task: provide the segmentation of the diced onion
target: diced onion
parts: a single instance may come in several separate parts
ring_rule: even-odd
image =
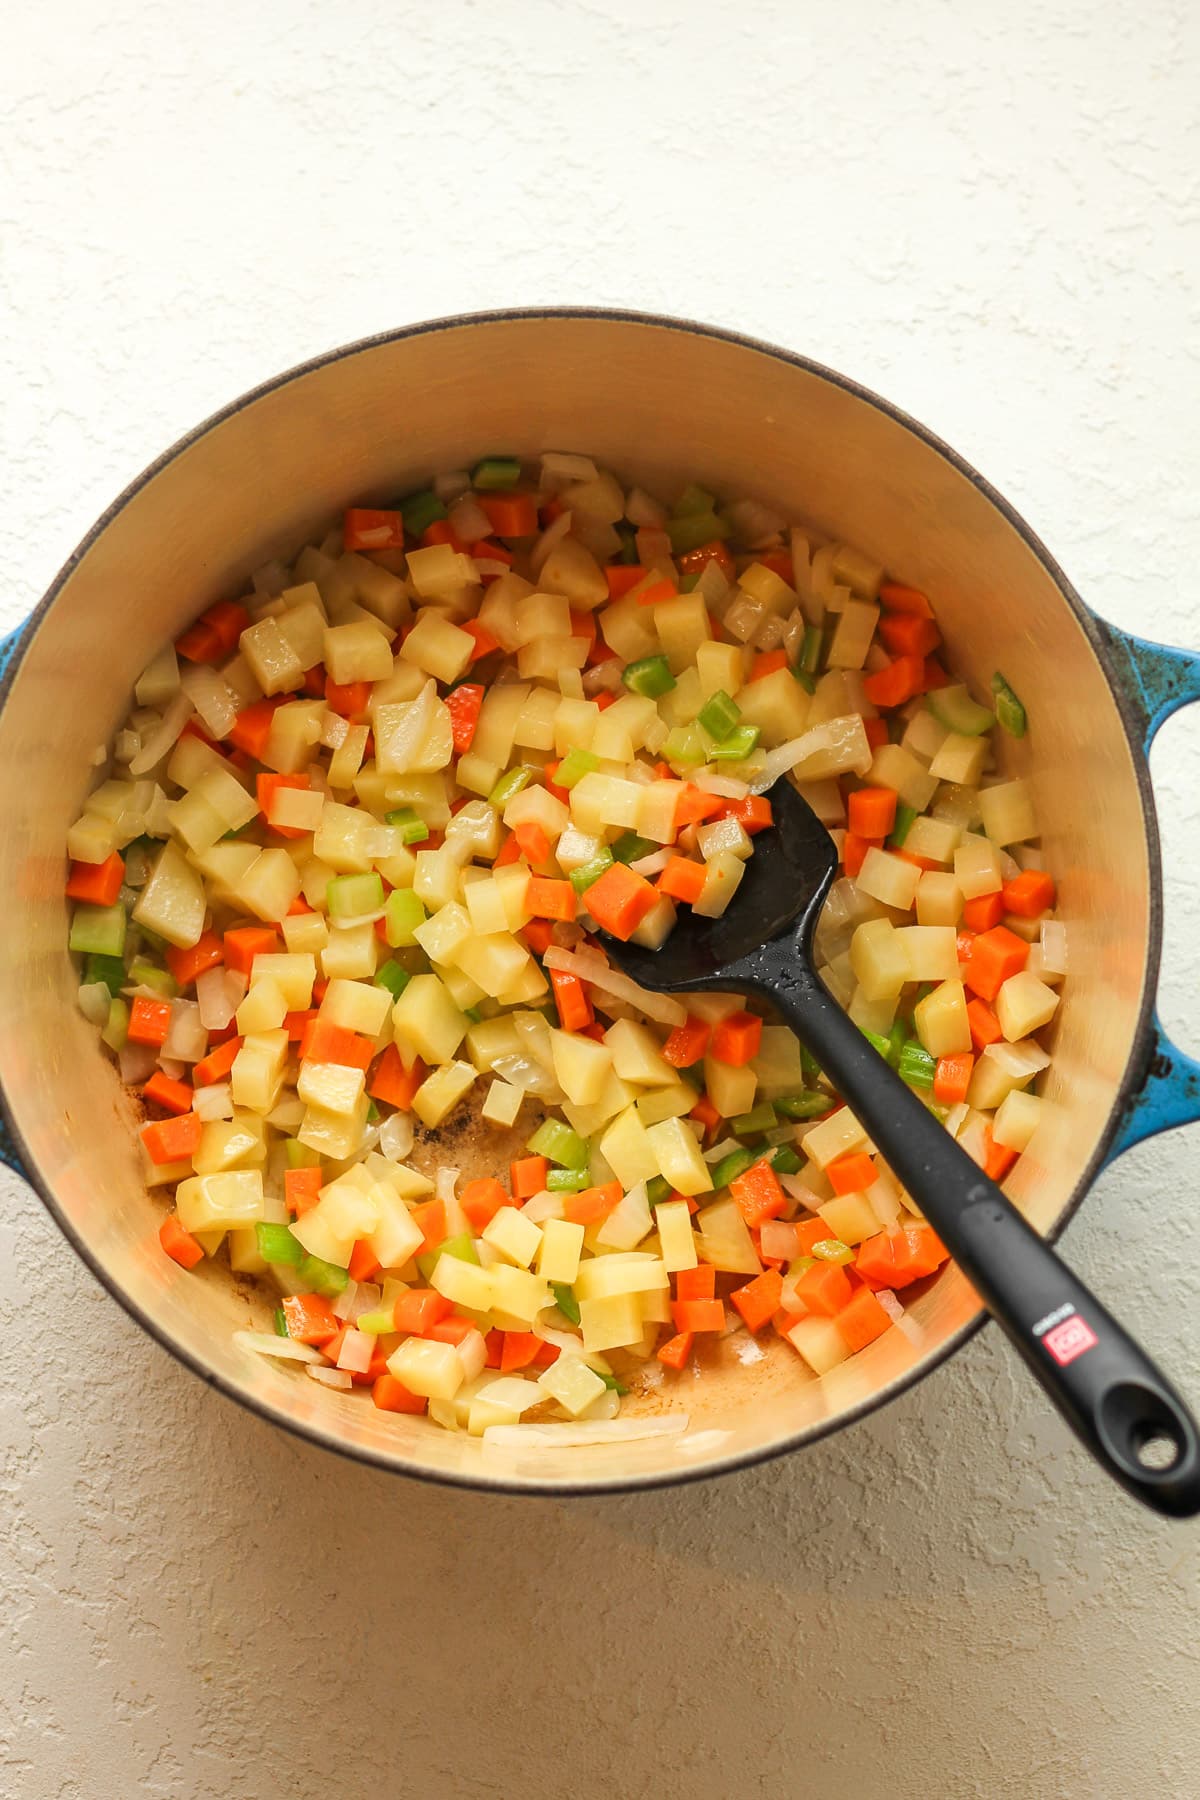
[[[599,989],[640,1008],[647,1017],[672,1026],[686,1023],[686,1009],[680,1001],[647,989],[626,976],[614,970],[595,953],[572,953],[552,946],[547,949],[543,960],[546,967],[575,974]]]
[[[383,1121],[380,1127],[379,1148],[382,1155],[390,1161],[395,1162],[403,1161],[411,1151],[414,1139],[414,1131],[411,1116],[403,1111],[396,1111]]]
[[[79,1006],[82,1013],[89,1023],[103,1027],[107,1024],[111,1006],[111,995],[107,984],[103,982],[81,984],[78,991]]]
[[[874,757],[866,737],[861,715],[856,713],[825,721],[768,753],[762,771],[751,784],[751,793],[764,794],[782,774],[797,771],[801,779],[817,779],[846,771],[865,776]]]
[[[530,1057],[516,1054],[494,1057],[491,1066],[492,1072],[511,1085],[537,1097],[559,1104],[563,1097],[561,1088],[553,1075]]]
[[[611,1365],[604,1355],[598,1352],[584,1352],[581,1337],[571,1335],[544,1324],[538,1318],[531,1328],[533,1334],[544,1342],[556,1346],[563,1354],[581,1357],[596,1373],[611,1374]]]
[[[127,1042],[118,1053],[118,1067],[122,1082],[129,1086],[139,1086],[151,1077],[157,1066],[157,1054],[154,1047]]]
[[[733,799],[745,799],[751,791],[749,784],[732,777],[715,773],[703,768],[691,777],[693,785],[702,791],[721,797]]]
[[[234,1113],[231,1085],[227,1083],[216,1083],[200,1087],[195,1090],[192,1106],[198,1117],[204,1121],[233,1118]]]
[[[662,849],[637,860],[629,865],[632,871],[640,876],[647,878],[662,871],[671,859],[673,852],[668,849]]]
[[[160,762],[174,746],[193,711],[192,701],[182,690],[169,701],[158,724],[144,740],[141,748],[129,763],[130,773],[136,776],[146,773]]]
[[[467,493],[456,500],[449,510],[448,521],[451,528],[462,542],[469,545],[489,536],[491,531],[491,525],[485,513],[471,494]]]
[[[543,452],[541,459],[541,472],[543,485],[556,486],[576,482],[597,480],[599,472],[594,461],[584,454],[552,452]]]
[[[226,969],[219,965],[202,972],[196,979],[195,985],[200,1021],[206,1031],[222,1031],[230,1024],[242,996],[236,997],[231,993]]]
[[[305,1372],[314,1379],[323,1384],[336,1389],[350,1389],[353,1385],[352,1375],[348,1371],[316,1364],[308,1364]]]
[[[275,1334],[243,1329],[233,1332],[233,1341],[241,1347],[256,1353],[309,1364],[321,1363],[323,1359],[319,1350],[315,1347]]]
[[[482,1435],[485,1446],[509,1449],[556,1449],[562,1447],[633,1441],[680,1434],[687,1430],[690,1416],[684,1411],[640,1419],[623,1419],[584,1421],[573,1424],[550,1423],[513,1426],[498,1425],[487,1427]]]
[[[181,670],[180,681],[183,692],[189,697],[204,727],[212,737],[219,739],[226,737],[237,717],[238,707],[236,697],[215,670],[204,664],[189,664]]]
[[[1062,920],[1045,919],[1041,924],[1040,940],[1043,966],[1046,971],[1059,974],[1066,974],[1068,969],[1067,926]]]
[[[176,999],[170,1002],[171,1015],[167,1035],[162,1046],[162,1056],[186,1062],[195,1062],[203,1058],[207,1051],[208,1033],[200,1018],[200,1008],[196,1002]]]
[[[797,1175],[787,1174],[780,1174],[777,1178],[789,1197],[803,1206],[809,1211],[815,1213],[823,1202]]]
[[[772,545],[780,538],[787,527],[785,519],[753,498],[729,503],[724,510],[738,538],[751,549],[764,548]]]
[[[469,490],[471,486],[471,477],[467,470],[454,470],[435,476],[432,484],[433,492],[446,505]]]
[[[629,492],[626,502],[625,516],[636,530],[644,527],[661,530],[666,525],[667,515],[665,507],[640,487],[635,487]]]
[[[543,531],[533,545],[530,555],[530,568],[535,579],[540,573],[554,546],[570,532],[571,524],[571,513],[564,511]]]

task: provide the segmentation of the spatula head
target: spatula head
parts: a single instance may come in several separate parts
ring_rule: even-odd
[[[603,935],[604,946],[613,963],[646,988],[673,993],[692,987],[720,985],[714,978],[728,976],[731,983],[763,981],[770,959],[784,953],[808,959],[811,935],[839,862],[831,835],[786,776],[769,791],[775,825],[756,835],[745,875],[724,916],[710,920],[683,908],[674,930],[659,950],[650,950]]]

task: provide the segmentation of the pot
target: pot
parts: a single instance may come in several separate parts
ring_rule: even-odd
[[[1200,696],[1200,656],[1151,646],[1096,619],[1017,513],[944,443],[893,407],[833,372],[761,343],[699,325],[632,314],[560,310],[475,315],[418,326],[340,349],[267,383],[206,422],[148,469],[96,524],[27,623],[0,648],[0,767],[16,772],[5,793],[0,882],[12,909],[0,945],[0,1155],[30,1183],[93,1272],[150,1334],[221,1391],[298,1434],[386,1469],[476,1488],[559,1493],[633,1489],[714,1474],[800,1447],[883,1404],[942,1363],[983,1321],[974,1292],[947,1266],[910,1308],[920,1341],[893,1330],[818,1383],[782,1343],[750,1367],[730,1364],[670,1395],[692,1416],[687,1435],[516,1456],[324,1387],[235,1345],[234,1329],[267,1322],[270,1302],[212,1271],[196,1279],[162,1256],[156,1236],[163,1208],[143,1187],[129,1100],[76,1004],[77,976],[66,950],[63,841],[93,779],[94,756],[123,718],[133,682],[152,654],[213,600],[238,593],[252,568],[322,534],[349,501],[379,503],[487,450],[584,450],[655,492],[691,477],[722,492],[752,494],[857,545],[933,597],[951,663],[984,692],[1000,667],[1029,710],[1030,735],[1007,746],[1012,772],[1029,775],[1068,930],[1071,965],[1040,1128],[1008,1186],[1036,1228],[1055,1238],[1107,1160],[1150,1133],[1200,1117],[1200,1067],[1168,1044],[1154,1014],[1162,909],[1158,839],[1146,754],[1155,730],[1174,708]]]

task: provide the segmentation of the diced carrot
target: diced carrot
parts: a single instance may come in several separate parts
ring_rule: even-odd
[[[556,1361],[561,1353],[559,1346],[542,1340],[538,1340],[538,1348],[534,1355],[533,1366],[540,1368],[548,1367]]]
[[[683,554],[676,559],[682,574],[700,574],[709,562],[716,562],[731,582],[737,573],[733,556],[722,540],[714,538],[696,549]],[[793,585],[794,573],[783,578]]]
[[[193,1084],[197,1087],[212,1085],[222,1080],[230,1071],[242,1044],[242,1038],[236,1034],[219,1044],[193,1066]]]
[[[431,522],[421,535],[419,541],[420,547],[429,547],[442,544],[448,545],[457,553],[466,553],[467,547],[461,538],[455,531],[447,519],[440,519]]]
[[[531,1155],[510,1162],[510,1185],[514,1201],[529,1199],[535,1194],[545,1190],[549,1166],[547,1157]]]
[[[424,1336],[435,1325],[448,1316],[452,1310],[451,1302],[432,1288],[411,1288],[397,1296],[394,1309],[395,1330],[404,1334]]]
[[[297,895],[288,906],[287,917],[303,916],[312,913],[316,910],[309,905],[302,895]]]
[[[361,508],[346,509],[343,522],[343,544],[346,551],[367,551],[404,548],[403,516],[397,511]]]
[[[496,1327],[485,1335],[486,1362],[485,1367],[499,1369],[501,1364],[503,1349],[503,1332]]]
[[[852,831],[848,830],[844,833],[842,854],[845,873],[847,877],[853,878],[858,875],[868,852],[872,848],[882,848],[883,839],[869,839],[861,837]]]
[[[503,843],[499,852],[493,859],[493,868],[500,868],[519,861],[521,856],[521,848],[514,832],[510,832]]]
[[[524,858],[533,866],[546,863],[550,857],[551,847],[549,838],[543,827],[537,821],[529,820],[514,826],[513,835]],[[564,881],[560,885],[569,889],[574,895],[569,882]],[[574,919],[574,911],[569,916]],[[532,910],[529,906],[527,898],[527,909]]]
[[[764,1220],[780,1216],[787,1206],[787,1198],[770,1163],[761,1160],[734,1178],[730,1185],[731,1194],[746,1223],[751,1226],[760,1225]]]
[[[782,1279],[777,1270],[769,1269],[729,1295],[730,1302],[740,1314],[751,1332],[756,1333],[764,1327],[781,1305]]]
[[[500,1209],[511,1204],[510,1197],[499,1180],[494,1177],[480,1177],[467,1182],[462,1190],[460,1201],[463,1212],[476,1234],[480,1233]]]
[[[310,698],[323,698],[325,694],[327,676],[323,663],[317,663],[304,672],[303,683],[301,692]]]
[[[334,1314],[327,1299],[314,1293],[282,1297],[281,1304],[288,1336],[295,1341],[319,1345],[327,1343],[336,1336],[342,1324]]]
[[[889,741],[889,734],[887,721],[880,717],[863,717],[863,729],[868,745],[873,751],[878,749]]]
[[[204,1259],[204,1248],[180,1223],[176,1215],[172,1214],[164,1219],[159,1229],[159,1241],[166,1254],[185,1269],[191,1269]]]
[[[678,592],[675,583],[668,578],[664,577],[655,581],[651,581],[636,595],[638,606],[650,606],[678,597]]]
[[[703,890],[707,876],[707,870],[703,864],[681,856],[673,856],[665,866],[657,879],[658,891],[670,898],[690,904],[698,900]]]
[[[774,822],[771,801],[764,795],[750,795],[742,799],[725,801],[716,816],[723,818],[734,818],[750,836],[771,827]],[[675,821],[678,825],[678,808]]]
[[[139,994],[132,999],[127,1031],[130,1042],[151,1046],[161,1046],[167,1037],[171,1016],[170,1004],[165,1000],[155,1000]]]
[[[962,918],[965,926],[974,933],[985,932],[999,925],[1006,909],[1002,891],[976,896],[964,902]]]
[[[503,1342],[500,1367],[502,1372],[521,1370],[531,1366],[534,1362],[542,1342],[534,1333],[507,1331],[503,1335]]]
[[[989,1128],[986,1141],[987,1147],[984,1168],[987,1175],[994,1181],[1001,1182],[1016,1162],[1019,1152],[1008,1147],[999,1145],[995,1142]]]
[[[614,861],[586,891],[585,907],[597,925],[622,941],[627,941],[658,902],[658,896],[654,887],[625,864]]]
[[[1030,869],[1024,871],[1012,880],[1003,884],[1002,897],[1004,908],[1008,913],[1021,917],[1033,918],[1053,907],[1056,897],[1055,882],[1045,870]]]
[[[549,920],[572,922],[576,916],[576,896],[569,880],[554,879],[536,875],[531,875],[526,897],[526,909],[536,917]]]
[[[414,1414],[424,1414],[428,1406],[428,1398],[414,1394],[395,1376],[389,1372],[379,1375],[372,1387],[372,1399],[376,1407],[382,1410]]]
[[[715,1297],[716,1289],[716,1270],[712,1264],[698,1264],[693,1268],[678,1271],[675,1276],[676,1288],[676,1299],[683,1301],[711,1299]]]
[[[677,796],[673,819],[674,830],[678,833],[689,825],[701,823],[718,815],[724,816],[725,808],[731,804],[719,796],[708,793],[691,783],[685,783]]]
[[[576,1194],[564,1195],[564,1217],[569,1221],[587,1226],[600,1222],[608,1216],[620,1202],[623,1196],[621,1184],[616,1180],[583,1190]]]
[[[477,560],[488,560],[497,561],[508,567],[512,566],[515,560],[513,551],[493,536],[477,540],[471,547],[469,553]],[[498,578],[484,576],[485,580]]]
[[[934,691],[950,684],[950,676],[936,657],[926,657],[924,664],[924,691]]]
[[[275,953],[281,948],[278,934],[270,926],[249,926],[236,928],[225,932],[223,941],[225,966],[230,971],[250,976],[254,959],[258,955]]]
[[[193,984],[199,974],[222,963],[224,959],[224,950],[221,937],[213,930],[206,930],[194,946],[183,949],[168,945],[165,950],[165,961],[172,976],[181,989]]]
[[[812,1219],[796,1221],[795,1228],[797,1236],[797,1255],[802,1256],[810,1255],[815,1244],[828,1239],[831,1235],[829,1226],[819,1216]]]
[[[895,612],[881,617],[877,633],[893,656],[906,655],[925,657],[941,644],[941,635],[934,620],[914,613]]]
[[[656,1360],[672,1370],[681,1370],[686,1364],[692,1352],[694,1333],[690,1331],[683,1331],[665,1341],[656,1352]]]
[[[966,1012],[974,1049],[977,1054],[990,1044],[999,1041],[1003,1034],[994,1011],[983,1000],[973,999],[967,1003]]]
[[[687,1068],[700,1061],[707,1049],[711,1036],[711,1024],[702,1018],[689,1015],[685,1024],[674,1028],[663,1046],[663,1056],[675,1068]]]
[[[302,1216],[317,1204],[321,1188],[324,1182],[323,1172],[319,1166],[285,1169],[284,1174],[285,1202],[288,1210],[296,1216]]]
[[[426,1334],[430,1339],[458,1346],[479,1327],[472,1318],[451,1312],[448,1316],[431,1326]]]
[[[961,964],[969,961],[972,949],[977,933],[973,930],[960,928],[956,934],[956,958]]]
[[[794,586],[795,580],[794,564],[790,552],[781,548],[761,550],[754,554],[754,560],[778,576],[790,587]]]
[[[924,668],[923,658],[901,655],[883,668],[864,677],[863,690],[868,700],[877,707],[890,708],[900,706],[923,690]]]
[[[879,596],[881,604],[886,611],[896,614],[908,614],[932,619],[934,615],[933,608],[925,595],[918,590],[893,582],[885,582],[881,584]]]
[[[794,1283],[797,1296],[809,1312],[832,1318],[850,1302],[853,1290],[844,1270],[840,1265],[825,1261],[817,1261]]]
[[[124,878],[124,863],[118,852],[114,851],[103,863],[71,862],[65,891],[68,898],[105,907],[112,906],[117,901]]]
[[[538,529],[537,502],[532,494],[521,492],[481,493],[474,497],[487,518],[494,533],[501,538],[520,538],[534,535]]]
[[[300,1060],[333,1064],[367,1070],[375,1054],[374,1041],[364,1035],[332,1023],[315,1013],[307,1024],[301,1041]]]
[[[597,667],[608,661],[619,660],[617,653],[602,639],[598,638],[593,644],[588,654],[586,666],[590,668]],[[604,696],[598,693],[595,697],[598,705]],[[609,700],[613,699],[610,694]]]
[[[420,1057],[416,1057],[410,1067],[406,1067],[396,1044],[392,1043],[386,1047],[378,1061],[368,1084],[368,1092],[371,1097],[406,1111],[411,1109],[413,1098],[429,1072]]]
[[[898,797],[894,790],[881,786],[860,788],[850,794],[847,803],[848,830],[863,838],[878,841],[887,837],[894,827]]]
[[[261,761],[266,749],[274,714],[281,702],[277,697],[271,697],[252,703],[238,714],[228,734],[229,741],[255,759]]]
[[[856,1291],[846,1306],[834,1316],[834,1325],[852,1352],[857,1352],[884,1334],[892,1322],[888,1314],[869,1288],[863,1287]]]
[[[938,869],[942,866],[934,859],[902,848],[895,852],[899,859],[919,868],[923,871],[933,871]]]
[[[1003,926],[998,926],[977,936],[972,947],[971,956],[963,971],[963,983],[975,994],[989,1002],[993,1001],[1004,982],[1024,968],[1028,960],[1031,945]]]
[[[570,626],[570,635],[584,639],[590,647],[595,643],[597,636],[597,625],[594,613],[571,608],[569,612]]]
[[[472,664],[500,648],[500,641],[485,627],[479,624],[478,620],[469,620],[463,622],[461,627],[474,639],[474,649],[469,660]]]
[[[461,754],[469,750],[477,727],[485,691],[481,684],[471,683],[460,683],[447,694],[444,702],[450,714],[453,748],[456,753]]]
[[[311,784],[308,776],[304,774],[281,774],[273,772],[264,772],[256,776],[256,795],[260,812],[270,825],[269,813],[278,789],[308,790]],[[299,828],[271,824],[271,828],[279,837],[300,838],[311,835]]]
[[[348,1266],[348,1274],[351,1280],[360,1282],[373,1281],[381,1266],[367,1239],[359,1239],[355,1243]]]
[[[195,622],[176,642],[176,650],[187,660],[204,663],[214,663],[222,660],[231,653],[241,634],[250,624],[249,612],[236,602],[220,601],[206,609]]]
[[[827,1166],[825,1173],[837,1196],[853,1192],[863,1192],[874,1184],[878,1173],[870,1155],[864,1152],[858,1152],[839,1157]]]
[[[624,597],[645,578],[648,571],[640,564],[611,564],[605,570],[610,600],[619,600]]]
[[[782,647],[758,653],[753,657],[748,682],[749,684],[789,666],[787,652]]]
[[[721,1122],[721,1115],[707,1094],[701,1094],[687,1116],[701,1125],[706,1136],[714,1130]]]
[[[732,1067],[746,1067],[759,1052],[764,1024],[760,1017],[747,1011],[738,1011],[723,1018],[714,1025],[711,1040],[711,1054],[715,1060]]]
[[[934,1099],[939,1105],[954,1106],[965,1101],[974,1067],[975,1057],[970,1053],[960,1053],[941,1057],[936,1064],[933,1088]]]
[[[549,976],[560,1023],[563,1029],[569,1031],[579,1031],[593,1023],[595,1015],[585,985],[577,975],[557,969],[547,970]]]
[[[914,1226],[892,1227],[861,1243],[856,1254],[855,1269],[860,1276],[880,1287],[897,1288],[909,1285],[931,1273],[946,1259],[945,1247],[930,1228]]]
[[[296,1011],[290,1011],[285,1014],[284,1027],[288,1034],[289,1042],[301,1043],[310,1024],[318,1015],[314,1008]]]
[[[433,1199],[412,1209],[410,1216],[413,1222],[423,1233],[423,1243],[417,1254],[427,1253],[436,1248],[444,1241],[447,1235],[446,1210],[443,1200]]]
[[[145,1100],[162,1108],[167,1112],[177,1115],[189,1113],[194,1099],[194,1091],[189,1083],[169,1077],[161,1071],[156,1071],[142,1087],[142,1095]]]
[[[544,919],[530,919],[521,930],[520,935],[535,954],[539,957],[543,956],[554,940],[552,922]]]
[[[349,720],[362,723],[366,719],[372,684],[362,680],[341,684],[327,678],[324,698],[330,710]]]
[[[678,1334],[723,1331],[726,1321],[724,1305],[719,1299],[703,1299],[688,1301],[677,1301],[671,1304],[671,1313]]]

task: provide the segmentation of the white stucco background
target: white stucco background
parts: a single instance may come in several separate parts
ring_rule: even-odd
[[[1198,36],[1187,1],[865,0],[719,5],[716,0],[446,0],[437,5],[42,1],[10,18],[0,80],[0,398],[6,497],[0,518],[0,629],[16,623],[108,499],[174,436],[260,378],[342,340],[442,312],[540,300],[635,305],[725,322],[805,351],[883,391],[952,441],[1020,506],[1100,613],[1152,636],[1198,646]],[[338,1791],[491,1800],[815,1795],[825,1799],[1043,1800],[1198,1794],[1197,1532],[1146,1515],[1098,1476],[991,1331],[895,1407],[805,1454],[721,1483],[624,1500],[497,1500],[395,1482],[288,1440],[208,1391],[145,1338],[84,1271],[21,1183],[0,1178],[0,1792],[26,1800],[312,1800]],[[1103,1178],[1065,1240],[1069,1256],[1200,1399],[1197,1128],[1139,1149]],[[1193,1052],[1200,959],[1200,715],[1171,722],[1154,753],[1168,869],[1163,1015]]]

